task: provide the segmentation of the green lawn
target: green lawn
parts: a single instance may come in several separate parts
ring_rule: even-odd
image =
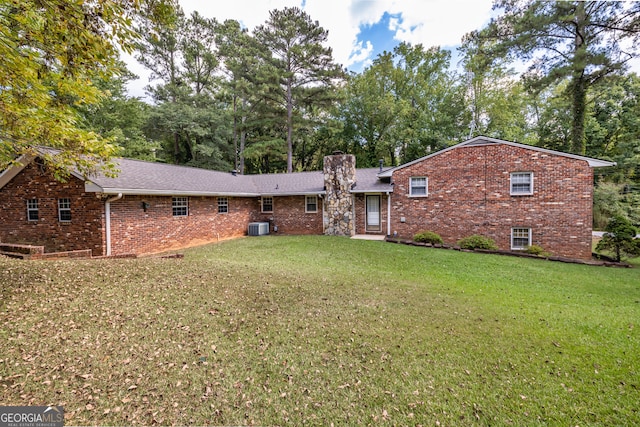
[[[640,424],[640,269],[604,268],[320,236],[306,237],[266,237],[235,240],[185,251],[184,259],[154,259],[28,262],[0,258],[0,401],[4,405],[64,405],[67,425],[181,424],[334,425],[635,425]]]

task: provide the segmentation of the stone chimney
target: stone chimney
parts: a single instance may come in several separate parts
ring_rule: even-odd
[[[347,155],[340,152],[334,152],[333,155],[324,157],[324,165],[323,169],[326,194],[324,204],[324,235],[351,236],[355,235],[354,200],[350,191],[355,183],[356,161],[354,155]]]

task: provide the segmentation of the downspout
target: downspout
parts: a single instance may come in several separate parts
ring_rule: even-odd
[[[106,243],[106,256],[111,256],[111,220],[110,216],[111,214],[111,210],[110,206],[111,202],[119,200],[123,197],[123,193],[118,193],[118,195],[110,198],[105,201],[105,221]]]
[[[387,198],[387,236],[391,236],[390,228],[391,224],[391,207],[390,192],[386,192]]]

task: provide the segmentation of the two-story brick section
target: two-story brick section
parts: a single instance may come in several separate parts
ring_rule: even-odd
[[[324,171],[284,174],[244,175],[126,159],[117,159],[119,174],[116,178],[99,175],[87,178],[74,173],[66,183],[57,182],[38,157],[24,157],[17,165],[0,173],[0,242],[43,245],[47,252],[90,249],[94,255],[147,254],[246,235],[250,222],[268,223],[270,233],[344,235],[367,234],[390,235],[406,238],[426,229],[436,232],[449,244],[472,234],[480,234],[495,239],[501,249],[520,250],[536,243],[555,255],[585,259],[591,258],[593,168],[611,166],[615,163],[484,137],[477,137],[409,163],[391,168],[355,169],[355,156],[339,153],[325,157]]]

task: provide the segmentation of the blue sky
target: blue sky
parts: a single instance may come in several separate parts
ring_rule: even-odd
[[[208,0],[179,0],[187,15],[196,10],[202,15],[222,21],[229,19],[239,20],[250,31],[267,20],[269,11],[286,7],[300,7],[329,32],[328,44],[333,50],[334,60],[352,71],[361,72],[380,52],[389,51],[402,41],[416,45],[420,43],[427,47],[438,46],[455,51],[465,33],[483,27],[491,17],[491,0],[234,0],[230,1]],[[132,58],[126,58],[129,68],[141,78],[130,85],[130,93],[134,96],[144,96],[144,88],[148,83],[148,72]]]

